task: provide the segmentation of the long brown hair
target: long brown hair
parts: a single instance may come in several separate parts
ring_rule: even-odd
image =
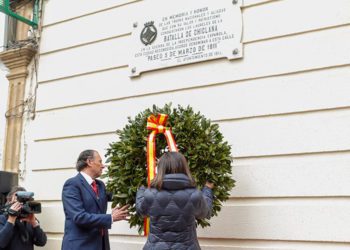
[[[160,157],[157,168],[157,173],[156,177],[152,180],[151,185],[151,186],[156,188],[160,190],[162,186],[164,176],[167,174],[183,173],[183,174],[187,175],[190,181],[190,184],[194,186],[194,181],[191,175],[188,165],[187,161],[184,156],[180,153],[176,152],[166,152]]]

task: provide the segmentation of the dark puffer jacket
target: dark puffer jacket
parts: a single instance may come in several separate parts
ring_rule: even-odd
[[[183,174],[169,174],[164,176],[162,190],[158,190],[154,188],[148,189],[142,187],[138,190],[136,200],[136,209],[139,214],[150,217],[150,232],[146,243],[143,250],[168,250],[172,249],[181,250],[196,250],[200,248],[197,238],[196,229],[196,223],[195,218],[209,218],[211,214],[213,197],[212,190],[206,187],[201,191],[192,186],[187,176]]]

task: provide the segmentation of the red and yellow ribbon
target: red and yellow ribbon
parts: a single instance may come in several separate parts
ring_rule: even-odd
[[[147,149],[148,183],[149,188],[151,183],[156,174],[156,145],[155,141],[157,133],[163,133],[166,139],[169,149],[169,151],[173,151],[177,152],[178,150],[173,136],[170,128],[165,127],[168,115],[164,114],[158,114],[157,118],[153,115],[149,116],[147,120],[147,129],[152,131],[151,132],[148,137],[147,142]],[[150,222],[149,218],[145,218],[144,223],[144,235],[149,235],[149,228]]]

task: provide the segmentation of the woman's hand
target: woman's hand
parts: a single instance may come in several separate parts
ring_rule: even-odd
[[[214,187],[214,183],[212,183],[208,181],[207,181],[205,185],[207,187],[211,189],[215,188]]]

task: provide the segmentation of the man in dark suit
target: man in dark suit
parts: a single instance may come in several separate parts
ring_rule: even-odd
[[[110,250],[108,232],[113,222],[126,219],[128,215],[127,205],[121,208],[115,207],[110,214],[106,214],[108,197],[104,183],[97,179],[102,173],[104,166],[101,158],[98,152],[94,150],[84,150],[79,156],[77,161],[76,168],[79,173],[74,177],[67,180],[64,185],[62,193],[62,198],[65,215],[65,227],[62,245],[62,250]]]

